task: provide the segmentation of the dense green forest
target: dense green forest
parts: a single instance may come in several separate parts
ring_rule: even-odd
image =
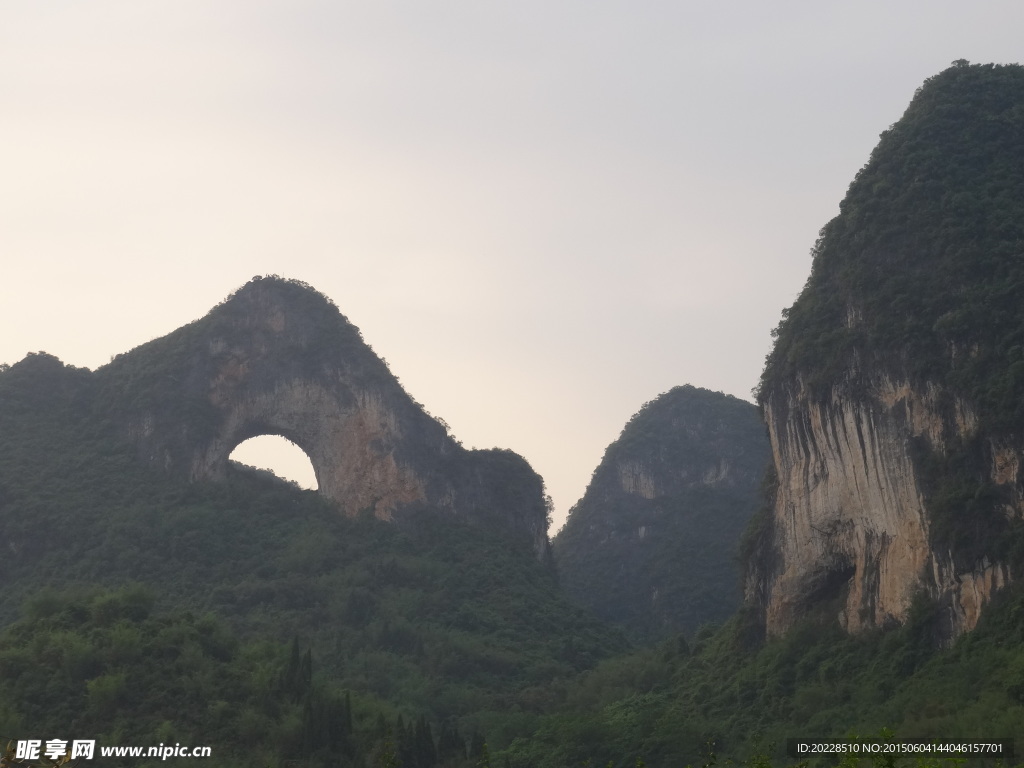
[[[812,272],[797,302],[785,312],[761,379],[761,397],[799,377],[813,388],[827,387],[842,379],[855,391],[859,381],[847,379],[852,369],[867,377],[884,370],[922,380],[940,380],[977,405],[988,433],[1018,432],[1024,425],[1024,315],[1019,301],[1024,281],[1021,247],[1024,231],[1024,66],[972,65],[962,61],[924,82],[901,119],[883,133],[869,160],[851,184],[837,216],[823,228],[813,251]]]
[[[753,618],[743,612],[721,626],[706,625],[693,636],[631,649],[620,634],[566,604],[550,571],[518,542],[439,518],[399,527],[369,518],[345,519],[320,497],[262,472],[237,467],[224,483],[184,484],[144,467],[82,409],[85,373],[38,354],[0,373],[0,517],[8,553],[0,563],[5,586],[0,604],[7,627],[0,633],[0,738],[30,738],[79,732],[108,744],[210,744],[218,765],[507,765],[513,768],[580,765],[700,765],[711,760],[785,764],[781,749],[785,737],[876,733],[888,726],[901,736],[934,735],[993,738],[1024,735],[1024,598],[1015,587],[987,611],[981,626],[948,651],[936,650],[932,610],[925,602],[906,628],[851,638],[841,633],[828,609],[782,639],[765,643]]]
[[[373,763],[460,768],[477,765],[486,751],[483,733],[461,734],[453,721],[442,721],[436,734],[425,715],[407,720],[390,706],[343,691],[319,674],[310,650],[264,641],[243,642],[212,614],[156,610],[152,591],[137,585],[114,591],[76,589],[63,594],[46,588],[26,603],[25,618],[8,628],[0,638],[0,675],[6,700],[0,704],[0,736],[88,737],[103,745],[210,745],[213,764],[223,766],[294,764],[309,766]],[[137,760],[107,759],[104,764],[141,765]]]
[[[60,593],[87,585],[116,590],[131,582],[149,590],[173,621],[182,612],[211,615],[243,639],[285,644],[297,640],[335,685],[383,708],[390,724],[399,713],[408,721],[426,717],[436,730],[444,725],[506,741],[523,731],[514,713],[525,717],[542,709],[550,680],[569,677],[628,647],[623,635],[570,605],[560,594],[554,574],[522,540],[436,515],[397,526],[368,516],[348,518],[316,493],[299,489],[265,472],[234,466],[225,482],[185,483],[138,462],[133,452],[91,408],[91,375],[40,353],[0,372],[0,519],[7,551],[0,563],[0,619],[10,623],[43,587]],[[20,716],[19,705],[9,699],[10,714]]]
[[[763,642],[749,614],[742,612],[721,627],[706,626],[690,644],[680,637],[606,662],[559,687],[560,705],[529,738],[515,741],[509,749],[512,766],[612,765],[623,768],[638,759],[651,766],[702,765],[714,760],[780,765],[800,762],[785,756],[787,738],[878,737],[885,732],[902,739],[1014,739],[1019,750],[1024,730],[1024,590],[1019,585],[1007,590],[990,606],[979,627],[946,651],[936,648],[936,609],[922,599],[906,626],[851,636],[841,631],[835,619],[838,603],[827,605],[784,637]]]
[[[108,744],[210,744],[218,765],[353,765],[462,766],[490,764],[541,768],[551,766],[707,765],[716,761],[768,766],[795,763],[783,754],[785,739],[880,735],[889,730],[902,738],[991,740],[1024,738],[1024,590],[1016,587],[1000,596],[977,629],[947,651],[936,650],[932,633],[934,617],[923,602],[905,628],[858,637],[847,636],[824,614],[810,617],[786,637],[758,646],[740,616],[721,628],[705,627],[691,643],[679,638],[608,660],[581,675],[550,681],[532,714],[506,712],[494,734],[463,728],[456,719],[437,719],[343,688],[301,644],[243,640],[212,614],[161,610],[151,590],[136,585],[115,591],[42,592],[26,604],[24,618],[0,633],[0,672],[6,699],[0,706],[0,736],[83,735]]]

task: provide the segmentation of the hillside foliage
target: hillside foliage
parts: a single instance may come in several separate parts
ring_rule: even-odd
[[[916,379],[938,378],[981,407],[987,429],[1008,430],[1024,425],[1024,204],[1024,66],[974,65],[960,62],[923,83],[903,117],[883,134],[868,163],[858,173],[840,207],[840,214],[825,226],[814,249],[811,276],[796,303],[785,313],[761,380],[762,399],[775,387],[801,376],[813,386],[827,387],[848,372],[896,369]]]
[[[235,465],[224,482],[186,483],[146,466],[91,409],[92,375],[40,353],[0,372],[0,526],[6,551],[0,562],[0,622],[16,621],[21,605],[43,586],[60,591],[85,585],[117,590],[130,582],[152,590],[165,610],[214,615],[242,639],[286,643],[296,638],[317,657],[319,668],[340,687],[414,720],[422,715],[434,724],[453,723],[465,732],[492,731],[497,713],[537,711],[544,699],[537,691],[552,680],[571,676],[628,647],[623,637],[564,600],[552,575],[527,544],[502,533],[431,514],[399,526],[369,517],[346,518],[331,502],[264,472]]]
[[[758,484],[769,456],[765,430],[756,406],[733,397],[692,386],[680,386],[645,404],[630,420],[617,440],[609,445],[585,493],[552,543],[563,587],[573,599],[621,627],[636,640],[647,641],[685,633],[692,636],[703,623],[724,621],[738,608],[741,598],[737,542],[758,502]]]
[[[514,768],[549,768],[584,765],[630,768],[635,765],[672,766],[723,764],[792,765],[836,765],[840,759],[801,761],[785,756],[787,738],[842,739],[852,736],[877,737],[885,733],[903,739],[972,740],[1014,739],[1018,750],[1024,736],[1024,590],[1019,585],[998,596],[975,631],[960,638],[951,649],[939,650],[935,641],[938,624],[934,606],[920,599],[905,627],[850,636],[841,630],[835,618],[839,603],[824,606],[785,635],[762,644],[749,642],[752,617],[741,611],[721,628],[705,627],[690,643],[681,637],[604,662],[558,688],[559,705],[530,738],[513,741],[507,752]],[[1003,764],[1018,764],[1020,753]],[[949,765],[964,765],[965,761],[939,761]],[[977,765],[995,765],[991,760],[980,760]],[[909,760],[886,764],[910,765]]]
[[[389,755],[400,764],[417,768],[469,768],[478,764],[485,744],[482,733],[461,734],[453,721],[441,722],[436,735],[425,715],[409,720],[373,699],[361,700],[322,677],[308,649],[264,641],[242,642],[222,621],[210,614],[157,610],[152,590],[133,584],[119,590],[74,589],[64,593],[44,588],[25,604],[25,616],[0,634],[0,681],[6,698],[0,704],[0,738],[88,738],[100,746],[209,746],[211,763],[226,768],[259,765],[300,765],[312,768],[379,763]],[[103,765],[150,766],[163,764],[166,759],[102,758]]]

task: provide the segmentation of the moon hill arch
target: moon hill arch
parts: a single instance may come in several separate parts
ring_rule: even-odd
[[[281,435],[301,447],[312,463],[320,493],[351,517],[368,511],[380,519],[398,521],[423,514],[440,514],[505,529],[529,541],[540,560],[550,560],[543,482],[523,458],[508,450],[466,450],[412,399],[331,300],[302,282],[274,277],[256,277],[200,319],[120,356],[96,371],[101,397],[142,459],[188,481],[223,479],[234,447],[258,435]]]

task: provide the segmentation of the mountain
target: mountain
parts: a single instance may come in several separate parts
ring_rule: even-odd
[[[1024,567],[1024,488],[1019,470],[1024,441],[1024,67],[958,63],[923,83],[901,119],[886,131],[814,248],[811,276],[794,305],[785,312],[761,381],[758,398],[768,425],[777,475],[770,512],[759,520],[746,581],[747,596],[759,607],[769,635],[782,633],[810,608],[832,602],[849,632],[906,622],[917,595],[940,605],[936,636],[942,642],[976,626],[983,605]]]
[[[219,765],[276,764],[290,758],[311,765],[335,765],[336,756],[313,757],[314,746],[352,735],[354,754],[366,756],[401,742],[398,716],[422,729],[509,742],[550,698],[546,687],[629,647],[624,637],[574,606],[561,594],[548,557],[542,484],[523,459],[508,451],[465,451],[410,399],[333,305],[306,285],[266,277],[248,284],[205,317],[90,372],[41,352],[0,368],[0,685],[0,738],[31,738],[86,729],[114,744],[158,744],[173,736],[184,744],[221,744]],[[235,443],[256,432],[290,436],[315,459],[321,491],[305,491],[268,473],[225,461]],[[355,724],[317,739],[324,708],[353,715]],[[298,672],[288,656],[289,646],[306,659]],[[207,713],[188,709],[212,696]],[[284,744],[306,745],[289,755]]]
[[[617,440],[609,445],[584,495],[552,543],[561,581],[569,596],[639,639],[652,639],[682,632],[692,635],[702,623],[723,621],[735,611],[741,598],[738,546],[743,530],[759,504],[760,483],[769,459],[768,444],[758,407],[734,397],[687,385],[675,388],[643,406],[630,420]]]
[[[282,435],[303,449],[313,465],[320,493],[335,502],[350,517],[367,510],[380,519],[402,518],[428,511],[464,520],[504,526],[530,541],[540,559],[549,560],[546,505],[541,479],[522,458],[506,450],[465,450],[404,389],[332,302],[306,284],[275,277],[253,279],[203,318],[116,358],[96,372],[96,414],[116,422],[144,460],[188,481],[224,478],[230,453],[245,439],[266,434]]]

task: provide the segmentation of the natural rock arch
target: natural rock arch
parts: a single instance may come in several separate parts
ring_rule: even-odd
[[[245,439],[264,434],[278,434],[297,444],[312,461],[320,492],[349,515],[370,512],[383,520],[431,510],[473,521],[488,520],[528,535],[539,556],[548,557],[546,510],[541,480],[521,458],[508,451],[465,451],[447,433],[447,429],[410,398],[384,364],[363,341],[359,333],[325,297],[304,284],[278,278],[256,278],[203,318],[120,357],[98,371],[105,401],[121,404],[123,426],[142,458],[192,481],[224,478],[232,450]]]
[[[394,455],[403,447],[397,417],[376,392],[346,390],[337,381],[330,390],[323,381],[291,379],[279,383],[270,390],[254,392],[240,382],[221,381],[213,393],[224,415],[221,430],[195,452],[190,469],[190,479],[223,477],[231,452],[243,441],[259,435],[274,434],[289,439],[305,452],[312,464],[320,492],[339,503],[349,515],[370,509],[378,517],[389,519],[400,506],[427,501],[426,489],[410,466],[401,466]],[[441,448],[446,435],[435,430],[436,448]]]

